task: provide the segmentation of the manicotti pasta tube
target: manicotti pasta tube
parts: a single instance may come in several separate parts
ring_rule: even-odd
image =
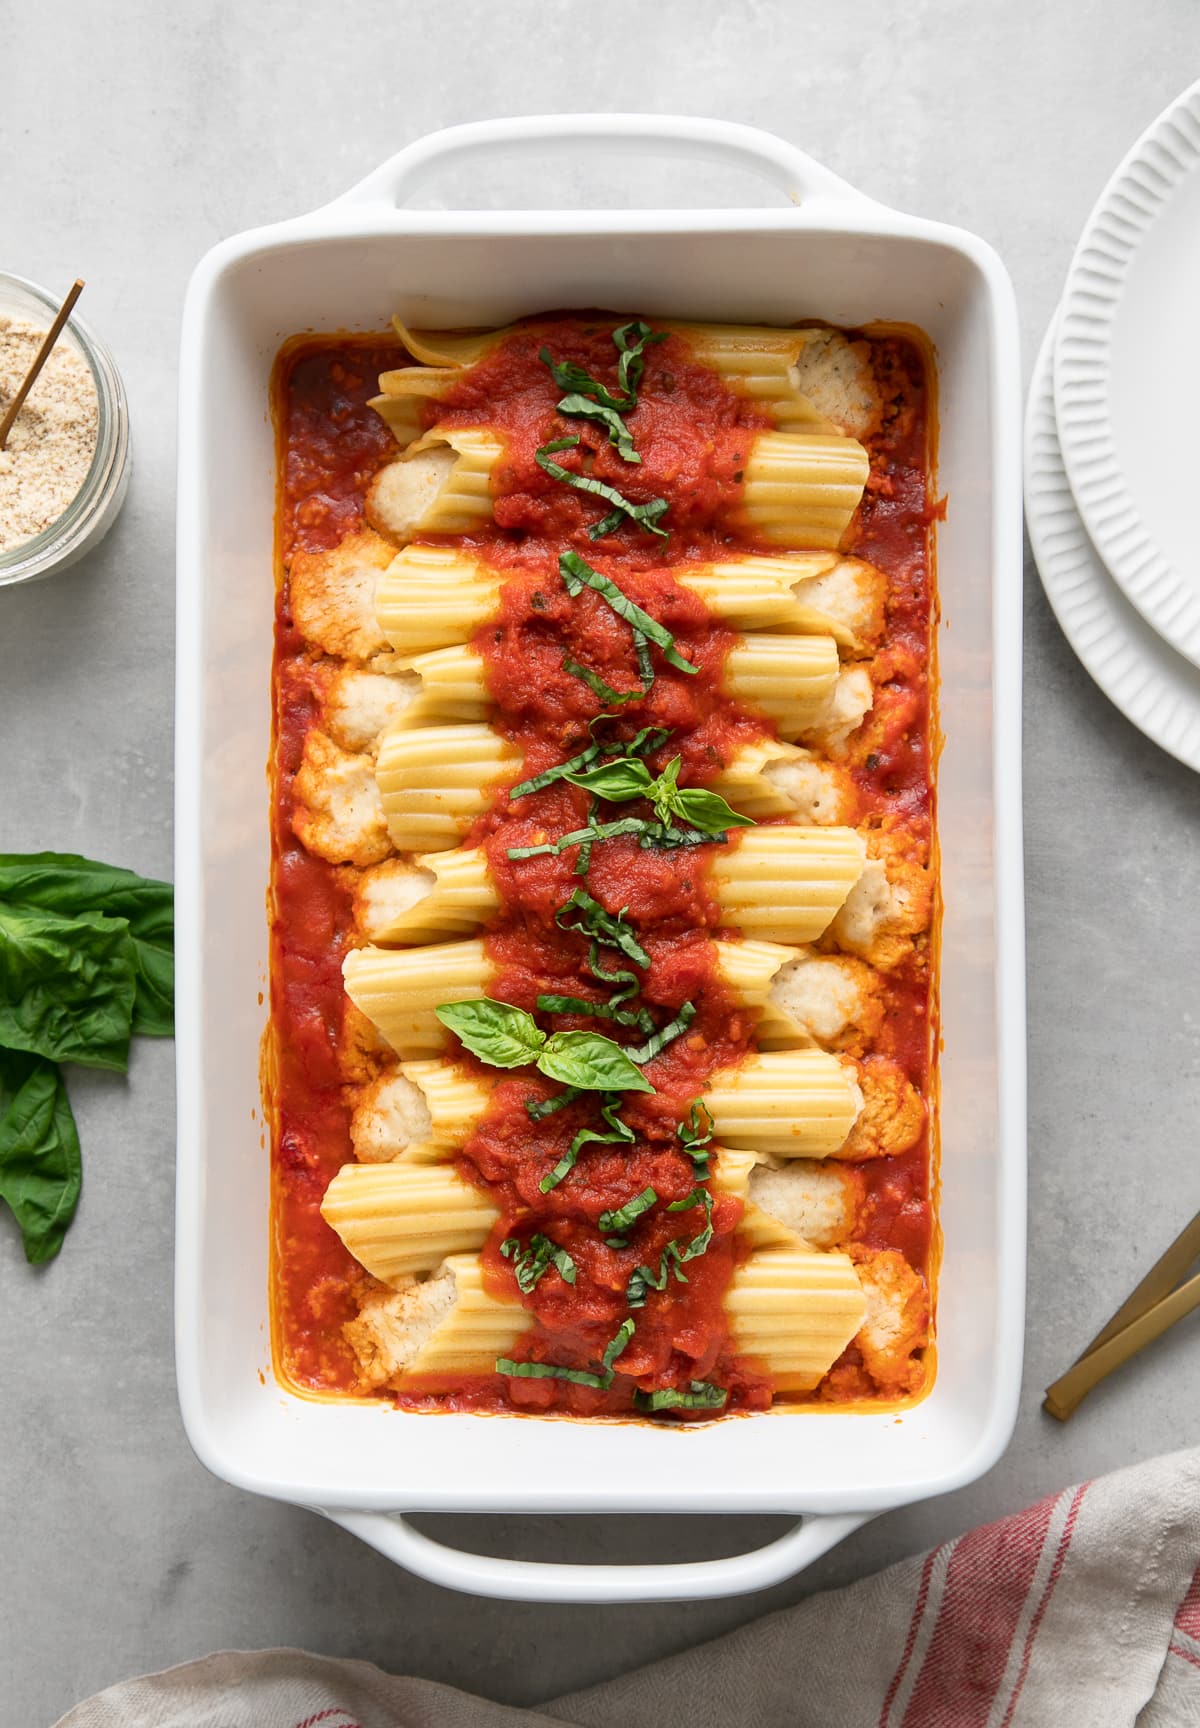
[[[376,774],[382,809],[393,844],[402,852],[425,853],[457,846],[473,821],[486,810],[499,783],[519,778],[522,754],[485,724],[409,727],[402,722],[387,733],[380,744]]]
[[[852,828],[777,826],[731,830],[726,844],[714,849],[707,876],[721,910],[722,923],[765,940],[794,945],[815,941],[826,929],[861,873],[866,855],[863,840]],[[500,908],[483,850],[466,848],[420,857],[411,865],[394,860],[363,877],[355,903],[359,930],[374,943],[432,941],[480,927]]]
[[[345,1164],[327,1187],[321,1205],[322,1216],[366,1270],[386,1284],[433,1272],[449,1255],[479,1251],[499,1216],[498,1210],[450,1165],[411,1163],[402,1159],[385,1164]]]
[[[379,470],[366,496],[366,518],[375,529],[401,546],[420,534],[469,534],[492,520],[491,479],[505,449],[501,438],[487,428],[435,428],[410,445],[398,460]]]
[[[482,1265],[477,1255],[457,1254],[449,1256],[434,1276],[396,1291],[380,1291],[365,1301],[356,1320],[346,1325],[342,1333],[356,1354],[362,1383],[370,1388],[398,1387],[422,1375],[459,1377],[494,1373],[496,1359],[510,1353],[533,1323],[533,1315],[516,1301],[499,1299],[484,1290]]]

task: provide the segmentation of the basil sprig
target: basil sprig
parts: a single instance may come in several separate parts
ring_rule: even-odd
[[[540,1192],[547,1193],[563,1181],[573,1168],[583,1147],[590,1143],[632,1143],[635,1139],[634,1131],[617,1115],[623,1100],[618,1092],[605,1096],[600,1115],[608,1127],[608,1132],[588,1127],[581,1128],[576,1134],[567,1151],[553,1168],[539,1183]]]
[[[533,1292],[541,1278],[554,1265],[565,1283],[572,1285],[576,1283],[577,1270],[574,1260],[566,1250],[541,1233],[533,1233],[524,1248],[518,1237],[508,1237],[500,1245],[500,1252],[507,1259],[513,1259],[517,1285],[525,1295]]]
[[[609,1342],[601,1356],[601,1373],[535,1362],[516,1362],[507,1358],[498,1358],[495,1364],[495,1371],[508,1377],[523,1378],[554,1378],[605,1391],[612,1385],[614,1378],[614,1364],[623,1352],[636,1329],[633,1318],[627,1318]]]
[[[678,783],[682,756],[676,755],[656,778],[639,758],[622,757],[564,775],[568,782],[609,802],[624,802],[643,797],[651,803],[660,822],[667,829],[683,824],[707,836],[726,832],[729,828],[754,825],[753,819],[739,814],[719,795],[701,788],[679,788]]]
[[[604,1211],[599,1215],[598,1226],[602,1234],[625,1231],[640,1217],[654,1206],[658,1199],[656,1190],[649,1186],[617,1209]]]
[[[623,744],[595,741],[569,760],[556,765],[525,781],[520,782],[509,790],[508,797],[512,799],[542,790],[572,772],[580,771],[603,757],[618,754],[637,756],[647,754],[661,747],[670,735],[666,728],[646,727],[640,730],[633,739]],[[598,714],[588,725],[593,728],[598,721],[616,717]]]
[[[559,556],[559,570],[568,592],[574,598],[587,586],[603,598],[611,609],[636,631],[659,647],[670,664],[692,676],[700,670],[677,651],[673,634],[628,597],[611,578],[595,570],[577,553],[568,550]]]
[[[671,1388],[665,1388],[648,1393],[636,1389],[634,1393],[635,1407],[649,1414],[674,1409],[722,1409],[728,1398],[728,1391],[705,1381],[692,1380],[687,1391]]]
[[[547,1035],[527,1011],[485,997],[441,1005],[434,1009],[440,1021],[458,1036],[464,1046],[488,1065],[514,1069],[532,1063],[546,1076],[583,1091],[652,1091],[656,1090],[617,1043],[595,1032],[563,1032]]]
[[[578,435],[553,441],[535,451],[535,461],[551,478],[603,499],[614,507],[612,511],[589,529],[589,538],[597,540],[612,532],[625,519],[635,522],[647,532],[666,539],[668,531],[657,524],[669,507],[667,499],[656,498],[644,504],[636,504],[627,499],[615,488],[589,474],[577,473],[567,469],[553,460],[554,453],[580,445]]]

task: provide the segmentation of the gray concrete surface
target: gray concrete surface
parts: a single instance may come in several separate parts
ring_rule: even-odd
[[[1075,236],[1107,174],[1133,138],[1200,67],[1200,19],[1193,0],[1008,0],[862,0],[853,9],[749,0],[689,0],[426,5],[407,0],[161,4],[51,0],[2,12],[0,264],[64,289],[76,273],[87,277],[86,315],[115,348],[131,397],[137,462],[126,512],[102,551],[61,580],[0,595],[0,831],[5,849],[76,848],[160,875],[171,872],[171,706],[175,369],[180,302],[191,265],[220,236],[322,203],[417,134],[473,116],[589,107],[701,112],[758,123],[798,142],[886,202],[976,228],[1001,250],[1018,285],[1027,367],[1056,300]],[[506,1701],[530,1702],[676,1649],[1001,1513],[1061,1484],[1198,1438],[1200,1323],[1194,1316],[1061,1429],[1040,1414],[1040,1392],[1200,1201],[1196,1156],[1200,830],[1196,779],[1137,735],[1088,682],[1026,571],[1031,1210],[1029,1361],[1017,1435],[1003,1463],[970,1490],[877,1520],[801,1578],[759,1599],[623,1610],[536,1609],[460,1599],[409,1577],[315,1516],[244,1496],[210,1478],[189,1453],[175,1404],[171,1349],[172,1072],[170,1046],[140,1045],[129,1078],[71,1076],[87,1157],[82,1209],[59,1263],[37,1273],[24,1266],[14,1231],[0,1226],[0,1725],[37,1728],[106,1683],[224,1646],[303,1645],[457,1683]],[[448,1536],[527,1556],[685,1558],[763,1540],[776,1523],[528,1524],[448,1519]]]

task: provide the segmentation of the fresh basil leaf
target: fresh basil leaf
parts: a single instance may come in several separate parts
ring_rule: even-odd
[[[668,332],[653,332],[650,326],[639,320],[634,320],[614,330],[612,339],[620,355],[618,363],[618,380],[620,388],[635,400],[644,369],[644,349],[648,346],[665,341]]]
[[[597,1033],[577,1031],[556,1033],[549,1037],[537,1059],[538,1066],[548,1077],[585,1090],[653,1092],[654,1088],[622,1048],[613,1041]]]
[[[604,1390],[612,1384],[612,1373],[600,1375],[587,1371],[534,1362],[518,1362],[505,1358],[498,1358],[495,1364],[495,1371],[507,1377],[559,1379],[583,1386]]]
[[[658,1195],[653,1187],[647,1187],[618,1209],[601,1212],[598,1222],[598,1227],[603,1234],[625,1231],[640,1217],[657,1203]]]
[[[674,1019],[654,1033],[640,1046],[630,1049],[629,1054],[637,1063],[644,1063],[657,1056],[671,1042],[687,1030],[696,1016],[696,1006],[689,1000],[682,1005]]]
[[[59,913],[0,900],[0,1046],[59,1060],[124,1071],[127,1066],[137,981],[137,959],[127,920],[95,912]]]
[[[514,1270],[518,1286],[524,1294],[531,1294],[543,1275],[553,1264],[566,1284],[574,1285],[577,1277],[576,1263],[568,1252],[541,1233],[533,1233],[524,1249],[517,1237],[508,1237],[500,1244],[500,1252],[506,1258],[514,1259]]]
[[[631,432],[618,411],[610,406],[597,403],[580,394],[568,394],[559,400],[556,406],[558,412],[566,417],[588,419],[598,424],[607,432],[609,441],[624,460],[632,464],[640,464],[642,459],[636,450]]]
[[[540,349],[539,358],[549,369],[558,388],[566,391],[583,393],[593,398],[600,405],[618,412],[625,412],[635,406],[635,399],[627,395],[617,396],[590,376],[587,371],[573,362],[554,362],[547,347]]]
[[[699,669],[677,651],[673,634],[629,598],[612,579],[595,570],[577,553],[570,551],[559,554],[559,570],[569,594],[575,598],[586,585],[599,594],[616,614],[660,648],[667,660],[679,670],[695,676]]]
[[[566,776],[570,783],[610,802],[621,802],[646,796],[654,781],[643,761],[638,758],[624,757]]]
[[[438,1019],[458,1036],[464,1047],[489,1065],[504,1068],[520,1067],[537,1060],[546,1043],[546,1036],[527,1011],[487,998],[481,998],[441,1005],[435,1008]]]
[[[576,473],[553,461],[550,453],[580,443],[576,438],[571,440],[560,440],[542,447],[535,452],[535,460],[551,478],[603,499],[614,507],[613,513],[589,529],[589,537],[596,540],[609,532],[624,518],[634,521],[647,532],[667,539],[667,531],[656,525],[669,507],[667,500],[658,498],[643,504],[632,503],[615,488],[589,474]]]
[[[635,1331],[635,1321],[630,1317],[625,1320],[607,1346],[602,1357],[602,1364],[611,1384],[613,1365],[626,1348]]]
[[[728,1398],[728,1391],[703,1381],[691,1381],[689,1390],[683,1391],[673,1388],[665,1388],[649,1393],[637,1389],[634,1394],[634,1403],[637,1408],[650,1413],[674,1409],[716,1409],[723,1408]]]
[[[577,888],[555,915],[556,924],[563,929],[580,929],[591,938],[618,950],[644,970],[650,966],[650,957],[626,922],[625,908],[614,914],[610,913],[585,890]],[[606,974],[601,971],[595,974],[606,982],[618,980],[621,974]]]
[[[101,913],[126,920],[133,943],[137,982],[132,1025],[133,1032],[154,1036],[174,1035],[174,963],[173,958],[174,896],[173,885],[77,855],[46,852],[35,854],[0,854],[0,902],[71,916],[83,913]]]
[[[711,835],[733,828],[754,825],[754,819],[734,811],[722,796],[701,788],[686,788],[676,791],[672,799],[672,814],[695,829],[703,831]]]
[[[581,441],[578,435],[570,435],[550,442],[541,447],[540,451],[536,453],[538,460],[542,454],[562,452],[564,450],[578,447]],[[546,468],[546,463],[541,465]]]
[[[640,687],[627,692],[618,692],[597,673],[578,662],[568,653],[563,656],[562,669],[583,683],[604,703],[621,705],[644,698],[646,690]]]
[[[54,1062],[23,1052],[0,1050],[0,1196],[13,1212],[21,1232],[26,1259],[30,1264],[41,1264],[57,1256],[79,1201],[82,1169],[78,1135],[62,1074]]]

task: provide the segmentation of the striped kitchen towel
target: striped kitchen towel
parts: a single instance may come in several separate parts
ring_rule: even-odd
[[[111,1689],[67,1714],[57,1728],[397,1728],[661,1728],[666,1723],[715,1728],[746,1722],[761,1728],[1177,1728],[1200,1724],[1200,1449],[1171,1455],[1068,1490],[848,1588],[819,1595],[665,1662],[525,1711],[492,1704],[433,1682],[390,1676],[365,1664],[330,1660],[295,1651],[226,1653]]]

